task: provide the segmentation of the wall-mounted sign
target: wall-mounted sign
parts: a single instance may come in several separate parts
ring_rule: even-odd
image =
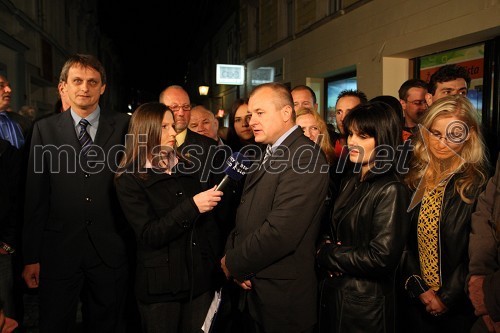
[[[255,86],[266,83],[273,82],[274,82],[275,71],[274,67],[260,67],[252,71],[251,76],[251,81],[253,86]]]
[[[216,64],[216,84],[237,85],[244,85],[244,66],[242,65]]]

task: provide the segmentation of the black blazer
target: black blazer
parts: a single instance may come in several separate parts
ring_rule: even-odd
[[[21,181],[21,171],[22,153],[14,147],[6,140],[0,139],[0,184],[2,184],[0,187],[0,241],[5,243],[16,249],[18,224],[21,213],[22,206],[20,205],[21,201],[20,195],[22,192],[20,187]]]
[[[41,263],[41,276],[62,277],[77,270],[83,253],[88,250],[89,238],[100,258],[110,267],[117,267],[126,261],[126,246],[124,239],[127,225],[121,215],[120,208],[113,185],[114,172],[120,159],[125,135],[128,128],[129,117],[124,114],[101,112],[98,130],[95,139],[95,146],[89,151],[87,159],[79,159],[80,148],[70,111],[42,119],[34,124],[27,176],[25,211],[25,223],[23,233],[24,264]]]
[[[184,143],[178,147],[178,151],[192,162],[185,170],[182,170],[183,173],[190,174],[195,173],[199,175],[201,180],[207,188],[216,184],[218,180],[222,180],[222,177],[219,169],[218,175],[214,173],[214,167],[222,163],[223,157],[215,153],[219,150],[217,141],[195,132],[187,128],[187,132]],[[219,159],[215,160],[216,154]]]
[[[252,290],[246,293],[248,309],[252,318],[261,324],[266,332],[300,332],[313,326],[317,319],[317,280],[315,272],[315,245],[319,230],[323,204],[327,193],[328,183],[328,166],[324,154],[313,142],[303,135],[303,131],[298,127],[285,139],[283,143],[263,167],[246,176],[245,184],[237,212],[236,226],[229,237],[226,247],[226,265],[231,274],[241,281],[251,278]],[[284,155],[279,158],[280,150]]]
[[[187,300],[192,290],[192,297],[216,288],[217,272],[221,278],[219,266],[222,247],[218,228],[210,213],[200,214],[192,197],[202,191],[200,183],[195,175],[184,175],[175,168],[171,175],[158,171],[148,170],[147,179],[141,179],[130,173],[124,173],[116,179],[116,189],[126,217],[135,232],[137,244],[136,295],[140,301],[146,303],[165,302],[177,300]]]

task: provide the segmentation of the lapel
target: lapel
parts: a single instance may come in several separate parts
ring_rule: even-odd
[[[261,166],[259,160],[259,165],[254,172],[248,175],[245,182],[245,186],[243,192],[244,193],[248,192],[266,173],[267,167],[273,164],[274,156],[274,151],[272,156],[267,160],[265,164]],[[304,136],[302,129],[298,127],[285,139],[281,145],[275,148],[284,147],[289,148],[300,136]],[[261,161],[263,159],[265,154],[263,153],[261,157]],[[293,156],[291,151],[290,153],[290,159],[292,155]]]
[[[81,146],[78,140],[73,119],[69,111],[62,113],[58,120],[58,126],[60,129],[61,135],[63,139],[63,144],[68,144],[74,147],[79,154],[81,150]],[[96,135],[95,139],[94,144],[102,148],[108,141],[115,130],[114,126],[114,122],[112,118],[105,114],[104,115],[101,109],[101,113],[99,117],[99,126]],[[90,149],[91,150],[95,149],[92,146]]]
[[[69,111],[61,114],[58,120],[58,127],[61,134],[62,141],[61,144],[68,144],[75,148],[78,153],[80,152],[81,146],[78,140],[74,123],[73,119]]]
[[[113,133],[115,129],[114,124],[114,120],[109,116],[101,110],[101,112],[99,118],[99,126],[96,135],[94,144],[100,147],[104,147],[110,138]]]

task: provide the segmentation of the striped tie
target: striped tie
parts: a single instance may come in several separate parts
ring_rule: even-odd
[[[79,123],[79,132],[78,139],[80,143],[82,148],[81,153],[85,156],[93,143],[92,139],[86,128],[90,123],[85,119],[81,119]]]
[[[268,143],[264,157],[262,161],[261,166],[263,166],[267,161],[272,154],[272,146],[269,144]]]

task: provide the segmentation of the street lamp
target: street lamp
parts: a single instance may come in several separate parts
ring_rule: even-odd
[[[197,88],[199,89],[199,94],[202,96],[207,96],[209,91],[209,86],[205,85],[201,85]]]

